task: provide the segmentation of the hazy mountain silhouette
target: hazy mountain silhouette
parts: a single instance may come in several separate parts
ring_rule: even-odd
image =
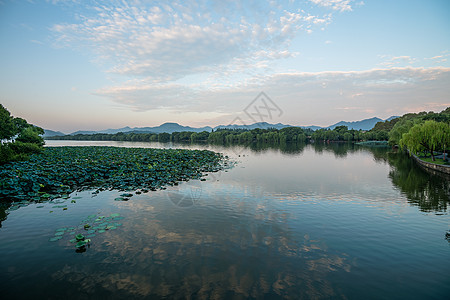
[[[222,129],[246,129],[251,130],[256,128],[267,129],[271,128],[280,129],[293,126],[294,125],[281,124],[283,123],[271,124],[266,122],[262,122],[246,125],[220,125],[213,127],[207,126],[198,128],[187,126],[183,126],[177,123],[167,122],[159,126],[151,127],[131,127],[127,126],[122,128],[114,129],[108,129],[96,131],[77,131],[69,134],[71,135],[82,134],[91,134],[100,133],[113,134],[121,132],[126,133],[130,132],[143,133],[156,133],[156,134],[165,132],[168,133],[188,131],[197,132],[207,131],[210,132],[213,130]],[[373,128],[377,122],[386,121],[379,118],[375,117],[373,118],[350,122],[342,121],[327,127],[313,126],[298,126],[302,128],[315,130],[324,128],[325,129],[333,129],[338,126],[346,126],[350,129],[361,130],[369,130]],[[45,129],[44,137],[65,135],[62,132]],[[397,116],[393,116],[385,120],[391,120],[398,117]]]

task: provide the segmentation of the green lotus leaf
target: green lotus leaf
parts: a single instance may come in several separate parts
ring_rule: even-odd
[[[86,240],[82,240],[82,241],[77,242],[76,247],[79,248],[84,247],[88,242]]]
[[[49,239],[50,242],[54,242],[59,240],[62,239],[62,236],[55,236]]]
[[[78,240],[83,240],[85,238],[84,235],[80,234],[79,234],[74,237]]]

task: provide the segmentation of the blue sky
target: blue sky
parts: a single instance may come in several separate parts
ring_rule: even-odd
[[[135,126],[156,126],[165,122],[177,122],[184,125],[197,126],[229,124],[238,119],[242,123],[253,123],[243,111],[263,90],[280,109],[282,113],[260,119],[272,123],[285,123],[293,125],[329,125],[342,120],[353,121],[376,116],[382,118],[418,111],[441,111],[450,105],[450,1],[377,1],[325,0],[286,1],[85,1],[77,0],[27,1],[1,0],[0,5],[0,101],[12,113],[44,128],[66,132]]]

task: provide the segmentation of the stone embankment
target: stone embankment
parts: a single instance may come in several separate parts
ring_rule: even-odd
[[[435,171],[443,173],[450,175],[450,166],[448,165],[440,165],[432,163],[426,162],[417,157],[416,155],[412,154],[412,158],[421,166],[429,170]]]

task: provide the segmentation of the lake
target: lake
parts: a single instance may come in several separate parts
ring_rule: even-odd
[[[448,299],[450,292],[450,244],[444,235],[450,228],[448,209],[450,201],[450,184],[448,179],[426,173],[406,156],[385,148],[367,148],[355,145],[338,144],[286,145],[279,147],[260,145],[226,147],[209,145],[178,145],[154,143],[60,141],[46,141],[48,146],[105,145],[125,147],[184,148],[207,149],[223,153],[236,163],[233,168],[209,174],[205,181],[193,180],[161,190],[135,195],[128,201],[114,201],[124,192],[108,191],[93,194],[92,190],[73,193],[70,198],[9,208],[0,228],[0,286],[3,299],[135,299],[150,298],[237,299]],[[84,252],[76,250],[69,237],[86,223],[93,224],[104,221],[113,227],[91,236],[91,244]]]

